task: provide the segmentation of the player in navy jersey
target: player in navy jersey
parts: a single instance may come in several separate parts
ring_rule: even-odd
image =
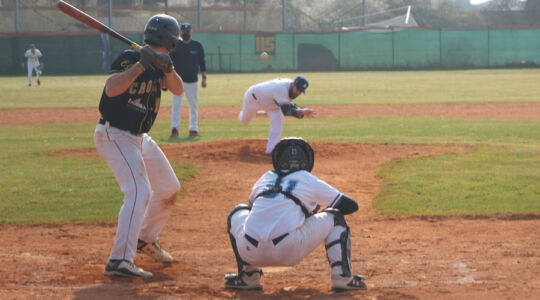
[[[181,77],[184,83],[184,90],[189,106],[189,136],[194,137],[200,137],[198,125],[198,75],[200,71],[202,75],[201,85],[204,89],[207,85],[207,78],[205,56],[204,49],[201,43],[191,38],[192,32],[192,25],[184,22],[181,26],[181,36],[182,40],[174,51],[170,55],[173,62],[178,73]],[[171,118],[171,137],[176,137],[179,135],[180,121],[180,114],[183,95],[173,95]]]
[[[99,106],[101,116],[94,134],[96,149],[111,168],[124,195],[123,204],[119,213],[117,230],[114,244],[104,274],[108,276],[119,276],[139,278],[151,278],[153,274],[134,265],[135,253],[140,251],[163,263],[173,262],[172,256],[158,245],[158,237],[169,216],[180,188],[180,184],[169,162],[157,144],[147,133],[152,128],[159,109],[162,89],[167,89],[174,94],[182,94],[183,83],[176,71],[168,54],[178,45],[179,26],[175,18],[165,15],[155,15],[149,19],[144,32],[145,45],[140,52],[133,50],[125,50],[111,65],[111,73],[107,79]]]

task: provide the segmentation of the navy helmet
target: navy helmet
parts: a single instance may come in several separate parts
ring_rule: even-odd
[[[192,27],[190,23],[183,23],[180,28],[181,33],[182,32],[186,31],[190,31],[190,32],[192,31]]]
[[[153,44],[164,47],[171,51],[175,49],[179,42],[179,31],[180,29],[177,20],[173,17],[163,14],[158,14],[150,18],[145,27],[144,32],[144,42]]]
[[[309,84],[309,83],[306,78],[302,76],[299,76],[294,80],[294,84],[296,88],[297,89],[301,92],[305,94],[305,90],[306,90]]]

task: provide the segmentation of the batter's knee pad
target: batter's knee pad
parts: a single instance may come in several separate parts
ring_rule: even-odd
[[[329,208],[324,210],[325,211],[334,214],[334,226],[341,226],[346,229],[340,234],[339,239],[333,241],[327,244],[325,247],[327,250],[337,244],[339,244],[341,248],[341,261],[331,262],[327,253],[327,258],[332,267],[341,265],[342,269],[342,276],[346,276],[348,277],[352,276],[351,255],[351,250],[350,229],[348,225],[342,212],[336,209]]]
[[[235,256],[238,268],[238,274],[241,274],[242,270],[243,270],[244,266],[248,265],[248,263],[244,262],[239,254],[235,238],[230,232],[231,228],[231,220],[233,215],[237,212],[244,209],[249,210],[251,210],[249,206],[245,204],[239,204],[229,213],[228,218],[228,226],[227,231],[230,238],[231,245],[233,249]]]

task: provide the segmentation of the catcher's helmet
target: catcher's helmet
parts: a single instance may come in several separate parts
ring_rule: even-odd
[[[272,160],[275,171],[281,174],[286,174],[300,170],[305,170],[309,172],[313,169],[314,163],[314,152],[310,145],[303,139],[298,137],[289,137],[281,140],[275,147],[272,152]]]
[[[164,47],[171,51],[175,49],[179,42],[179,33],[180,29],[178,23],[176,19],[168,15],[163,14],[159,14],[151,17],[147,23],[144,30],[144,42]]]

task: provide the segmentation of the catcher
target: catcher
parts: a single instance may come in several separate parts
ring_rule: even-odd
[[[294,81],[290,79],[275,79],[267,81],[252,86],[245,92],[243,103],[242,110],[239,114],[239,119],[242,124],[249,125],[259,110],[264,110],[268,115],[270,119],[270,123],[266,154],[270,154],[275,146],[280,141],[284,116],[293,116],[297,118],[314,115],[314,112],[310,109],[298,106],[291,102],[302,93],[304,94],[309,84],[306,78],[302,76],[298,76]]]
[[[228,232],[237,263],[238,273],[225,275],[225,287],[232,289],[261,289],[262,266],[288,266],[297,264],[324,241],[331,270],[332,288],[336,291],[366,289],[365,278],[358,275],[352,275],[350,230],[344,216],[354,212],[358,209],[357,203],[328,184],[310,173],[314,163],[314,153],[310,145],[301,138],[285,138],[278,143],[272,152],[273,171],[266,172],[254,185],[251,192],[248,205],[244,204],[237,205],[228,215]],[[316,212],[319,206],[327,206],[320,212]]]

